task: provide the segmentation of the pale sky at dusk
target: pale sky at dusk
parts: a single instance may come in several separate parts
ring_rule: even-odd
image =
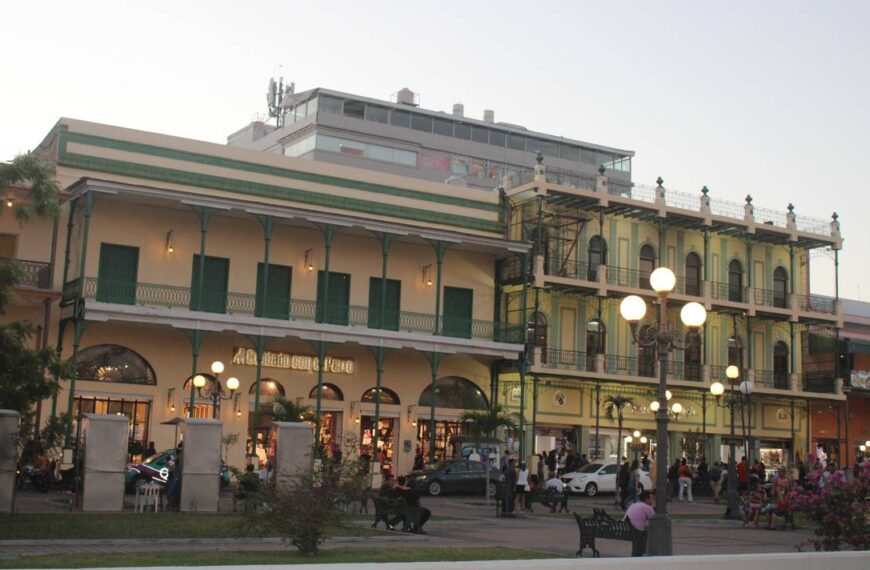
[[[454,102],[464,102],[466,115],[479,119],[484,108],[495,110],[496,120],[585,141],[634,150],[633,181],[650,185],[660,175],[668,188],[694,193],[707,184],[713,196],[736,201],[751,193],[757,206],[783,210],[792,201],[797,213],[827,219],[837,210],[846,242],[841,257],[841,296],[870,300],[868,193],[861,168],[870,153],[870,33],[870,2],[714,2],[456,1],[396,2],[306,1],[201,1],[135,3],[83,1],[8,2],[3,8],[3,78],[0,111],[0,160],[35,147],[61,115],[221,143],[265,108],[266,81],[281,72],[301,90],[319,86],[384,99],[406,85],[419,94],[423,108],[449,111]],[[833,294],[833,262],[824,255],[814,258],[813,292]]]

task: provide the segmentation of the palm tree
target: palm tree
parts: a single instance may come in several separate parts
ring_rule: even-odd
[[[259,414],[263,416],[270,416],[273,422],[302,422],[314,420],[314,415],[311,407],[306,405],[302,405],[290,400],[283,396],[278,395],[272,403],[271,410],[266,409]]]
[[[517,423],[510,415],[506,407],[502,405],[497,405],[493,404],[482,410],[468,410],[462,413],[460,417],[460,421],[469,423],[473,434],[479,446],[483,438],[495,438],[497,430],[503,427],[507,429],[512,430],[517,428]],[[489,504],[490,490],[490,468],[488,460],[484,460],[486,467],[486,486],[485,490],[487,501]]]
[[[623,422],[624,418],[623,413],[625,408],[634,404],[634,398],[618,395],[616,396],[606,396],[604,404],[604,411],[606,419],[613,423],[615,418],[618,424],[617,450],[617,464],[620,464],[622,449],[622,438]]]

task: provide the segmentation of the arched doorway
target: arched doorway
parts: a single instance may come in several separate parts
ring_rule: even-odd
[[[638,345],[638,375],[645,377],[655,377],[656,367],[656,350],[654,346],[647,347]],[[649,333],[650,325],[644,325],[639,329],[638,336],[645,339]]]
[[[773,354],[773,370],[774,388],[781,389],[788,389],[789,379],[789,347],[784,341],[779,341],[774,345]]]
[[[467,410],[483,410],[488,408],[489,404],[487,397],[477,384],[465,378],[453,376],[439,379],[433,392],[431,383],[424,389],[418,401],[417,437],[420,449],[424,457],[428,456],[430,441],[430,412],[433,399],[436,410],[435,435],[435,455],[437,460],[450,459],[456,450],[453,440],[454,436],[465,435],[468,429],[466,424],[457,420],[461,412]]]
[[[700,256],[696,252],[691,252],[686,256],[685,265],[685,295],[701,296],[701,269],[702,269]]]
[[[655,253],[652,246],[647,243],[640,248],[639,263],[639,287],[646,289],[651,289],[649,278],[655,267],[656,260]]]
[[[599,319],[594,319],[587,322],[586,341],[586,359],[587,371],[594,371],[596,355],[605,353],[606,341],[606,327]]]
[[[732,259],[728,268],[728,300],[734,302],[743,302],[743,270],[742,265],[738,259]]]
[[[597,268],[601,265],[606,265],[606,242],[600,235],[595,235],[590,239],[588,247],[588,257],[587,261],[588,271],[587,279],[590,281],[597,281]]]
[[[774,288],[773,293],[773,306],[780,308],[787,308],[788,292],[788,272],[782,267],[778,267],[774,270],[773,279]]]

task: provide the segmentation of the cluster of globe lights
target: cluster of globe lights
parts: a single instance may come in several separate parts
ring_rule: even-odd
[[[637,325],[644,317],[647,311],[646,303],[642,297],[635,295],[629,295],[620,302],[620,315],[633,326]],[[649,279],[652,289],[664,297],[673,290],[676,284],[676,276],[668,267],[659,267],[651,273]],[[704,306],[696,302],[689,302],[684,305],[680,311],[680,320],[691,329],[696,330],[704,324],[707,315]],[[682,414],[684,408],[678,401],[670,406],[670,412],[676,415]],[[654,413],[660,409],[659,401],[652,401],[649,406],[650,410]],[[672,394],[669,390],[665,392],[667,400],[671,400]]]
[[[226,380],[226,387],[232,392],[236,390],[240,387],[240,381],[235,377],[231,377]],[[204,388],[207,382],[206,377],[198,373],[193,379],[194,386],[198,389]],[[211,365],[211,370],[216,376],[224,372],[224,364],[220,361],[214,361]]]

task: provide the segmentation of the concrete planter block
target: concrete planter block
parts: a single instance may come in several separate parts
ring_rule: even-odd
[[[274,479],[277,484],[285,484],[301,473],[311,468],[312,447],[314,438],[313,428],[308,423],[296,422],[273,422],[271,435],[274,452]]]
[[[184,443],[181,459],[181,486],[180,507],[181,511],[217,512],[219,500],[221,448],[222,425],[218,420],[187,418],[183,424]]]
[[[124,479],[126,470],[129,423],[129,418],[123,415],[105,414],[85,414],[83,426],[84,442],[82,492],[79,497],[79,506],[82,511],[109,512],[119,512],[123,510],[124,488]]]
[[[0,410],[0,513],[11,513],[14,509],[17,453],[16,444],[18,437],[20,418],[19,412],[10,410]]]

